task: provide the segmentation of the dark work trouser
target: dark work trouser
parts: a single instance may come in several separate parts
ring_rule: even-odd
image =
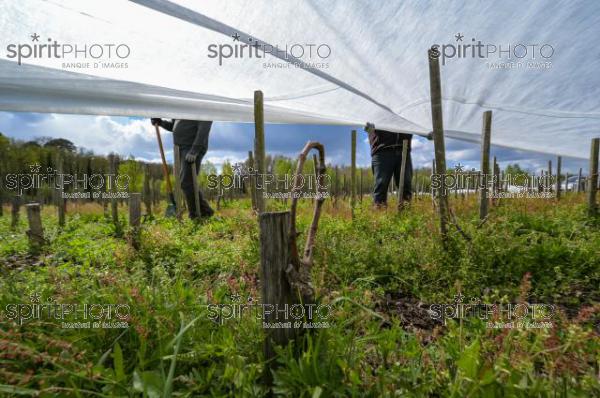
[[[390,182],[393,176],[396,188],[399,184],[400,174],[402,159],[402,147],[394,147],[396,148],[384,149],[379,151],[372,156],[372,169],[375,181],[373,193],[373,197],[375,204],[386,204],[388,188]],[[410,147],[408,148],[404,180],[403,199],[409,201],[412,195],[412,189],[411,185],[412,175],[412,167],[411,152]]]
[[[190,219],[194,219],[203,216],[211,216],[214,212],[199,189],[199,193],[200,205],[199,214],[196,209],[194,190],[194,183],[193,179],[198,177],[193,175],[192,163],[186,161],[185,158],[191,147],[180,147],[180,171],[179,175],[181,188],[184,194],[187,205]],[[201,161],[206,152],[206,150],[199,152],[195,162],[196,168],[196,172],[200,174]]]

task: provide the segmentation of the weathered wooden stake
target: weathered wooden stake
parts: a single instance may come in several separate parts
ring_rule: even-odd
[[[337,204],[339,192],[339,173],[338,166],[335,166],[334,171],[334,199],[333,204],[334,208],[337,208]]]
[[[252,151],[248,151],[248,166],[249,172],[251,168],[252,169],[250,173],[250,190],[251,202],[253,211],[257,211],[256,190],[256,179],[254,175],[255,168],[255,164]]]
[[[110,200],[110,204],[112,219],[112,221],[115,227],[115,231],[116,235],[121,236],[122,230],[121,224],[119,221],[119,204],[114,194],[113,196]],[[110,190],[113,194],[117,192],[116,180],[117,172],[117,160],[115,155],[111,154],[109,157],[110,161],[110,172],[115,178],[112,185]]]
[[[111,201],[111,207],[112,221],[115,226],[119,231],[120,225],[118,215],[118,203],[116,198],[112,196]],[[110,172],[115,178],[112,185],[111,190],[112,194],[116,193],[116,184],[117,164],[116,160],[115,155],[111,154],[109,155],[110,167]]]
[[[404,204],[404,194],[403,196],[404,186],[406,183],[410,184],[410,181],[406,182],[405,179],[406,164],[406,160],[408,152],[408,145],[409,141],[406,139],[404,139],[402,145],[402,155],[400,173],[399,180],[398,193],[397,198],[398,196],[398,212],[402,211]]]
[[[175,198],[176,208],[177,209],[176,216],[179,221],[182,217],[185,210],[185,202],[183,192],[181,188],[180,173],[181,162],[181,158],[180,149],[178,145],[174,145],[174,155],[173,170],[174,180],[173,193]]]
[[[351,170],[350,193],[350,201],[352,217],[354,218],[354,212],[356,189],[356,130],[351,130]]]
[[[63,198],[64,189],[63,172],[63,168],[64,164],[63,157],[58,153],[57,160],[57,172],[61,177],[59,182],[60,186],[57,191],[55,190],[56,199],[55,203],[57,207],[58,213],[58,223],[61,228],[65,225],[65,215],[66,199]]]
[[[38,254],[43,246],[44,242],[43,230],[41,218],[40,207],[40,203],[31,203],[26,205],[27,214],[29,226],[29,230],[27,231],[27,235],[29,239],[30,251],[34,254]]]
[[[19,221],[20,205],[20,197],[16,196],[12,198],[11,205],[11,229],[16,229],[17,226]]]
[[[552,191],[552,179],[551,181],[552,175],[552,161],[550,160],[549,159],[548,164],[547,179],[547,183],[546,185],[548,189],[548,191]]]
[[[441,235],[445,245],[447,235],[447,226],[449,209],[445,179],[446,168],[444,135],[442,105],[442,97],[441,82],[439,62],[439,52],[434,49],[428,49],[429,67],[430,89],[433,134],[435,157],[435,166],[439,173],[443,174],[438,194]]]
[[[131,230],[131,241],[132,245],[136,250],[139,249],[139,232],[141,221],[141,193],[131,193],[129,200],[129,223]]]
[[[497,206],[499,202],[498,193],[500,190],[500,169],[495,156],[494,156],[493,160],[494,174],[494,192],[495,194],[492,203]]]
[[[136,228],[140,226],[141,220],[141,193],[131,193],[129,200],[129,223],[131,227]]]
[[[577,182],[577,193],[581,192],[582,188],[581,183],[582,185],[582,168],[579,168],[579,170]]]
[[[254,92],[254,113],[255,129],[254,152],[254,156],[259,183],[256,188],[256,201],[257,209],[259,214],[265,212],[266,208],[265,199],[263,195],[264,189],[264,178],[266,170],[265,136],[264,133],[264,101],[262,91],[258,90]]]
[[[590,160],[590,167],[588,179],[588,184],[587,182],[586,187],[588,194],[588,213],[591,218],[597,215],[597,211],[596,194],[598,183],[599,152],[600,148],[600,138],[593,138],[591,143]]]
[[[147,216],[152,216],[152,206],[151,177],[149,165],[145,163],[144,173],[143,197]]]
[[[363,172],[362,168],[360,169],[359,170],[359,180],[358,193],[359,201],[362,205],[363,197]]]
[[[558,156],[557,159],[556,183],[556,189],[555,187],[556,193],[556,199],[560,201],[561,183],[561,166],[562,160],[561,156]]]
[[[285,307],[289,309],[292,305],[299,304],[300,300],[298,296],[291,287],[285,272],[291,261],[289,227],[290,229],[290,211],[280,212],[261,213],[259,216],[261,272],[260,276],[262,305],[264,309],[263,325],[267,324],[284,323],[293,321],[290,317],[291,311],[282,311]],[[264,380],[267,385],[272,385],[272,378],[271,369],[276,367],[275,359],[276,355],[274,349],[275,345],[286,345],[298,335],[295,328],[265,328],[264,355],[266,362],[266,368],[264,374]]]
[[[483,122],[481,143],[481,170],[479,174],[483,179],[483,184],[479,179],[477,186],[481,185],[480,194],[480,199],[479,214],[480,220],[487,218],[489,208],[488,191],[489,193],[488,179],[490,167],[489,159],[490,155],[491,133],[492,111],[490,110],[483,113]]]

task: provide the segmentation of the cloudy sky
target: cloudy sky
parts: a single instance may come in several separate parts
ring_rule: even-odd
[[[156,162],[160,161],[155,134],[148,119],[120,117],[27,113],[0,112],[0,133],[21,140],[31,140],[37,137],[67,138],[77,146],[88,149],[98,154],[118,153],[124,156],[132,155],[138,159]],[[295,157],[308,140],[317,140],[325,145],[327,162],[344,166],[350,162],[350,131],[353,127],[309,125],[271,125],[266,126],[266,149],[269,154]],[[205,158],[218,166],[226,160],[233,162],[245,160],[253,145],[254,128],[252,124],[215,122],[210,135],[209,150]],[[497,156],[502,168],[511,163],[517,163],[533,172],[547,168],[547,161],[551,159],[555,168],[556,159],[548,155],[508,149],[492,146],[492,156]],[[469,168],[479,169],[479,145],[462,141],[446,139],[447,162],[452,166],[459,163]],[[413,141],[413,163],[415,167],[429,166],[433,157],[433,143],[416,135]],[[367,137],[361,126],[355,126],[358,132],[357,161],[359,166],[370,166],[370,155]],[[586,161],[575,159],[563,158],[563,172],[576,173],[581,166],[586,171],[588,166]],[[163,130],[163,139],[168,159],[172,158],[172,134]]]

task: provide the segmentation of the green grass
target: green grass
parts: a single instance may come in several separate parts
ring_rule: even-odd
[[[493,209],[490,219],[480,227],[474,200],[453,200],[452,207],[465,237],[452,225],[447,252],[442,249],[430,200],[418,200],[402,214],[372,210],[365,199],[352,221],[346,202],[335,209],[328,202],[319,226],[313,274],[318,300],[334,307],[329,327],[303,336],[303,353],[297,358],[291,346],[279,349],[274,392],[282,396],[304,397],[391,396],[517,397],[592,396],[600,394],[599,368],[600,364],[600,229],[586,218],[581,198],[570,195],[558,204],[548,200],[507,200]],[[98,208],[89,205],[69,213],[67,225],[60,231],[52,207],[44,208],[43,218],[48,245],[39,260],[27,256],[25,215],[14,232],[6,215],[0,219],[0,396],[62,397],[113,396],[131,397],[264,396],[267,392],[261,381],[264,366],[261,322],[249,316],[219,324],[207,319],[207,303],[230,303],[233,295],[259,299],[259,253],[257,223],[246,202],[225,204],[218,219],[199,225],[160,218],[144,223],[139,251],[131,249],[127,236],[120,236]],[[452,303],[457,293],[489,303],[532,302],[556,304],[560,310],[551,329],[489,329],[482,320],[449,321],[448,325],[422,329],[408,328],[397,314],[383,310],[386,294],[429,303]],[[7,317],[7,304],[29,304],[34,291],[56,303],[129,305],[130,316],[127,329],[63,329],[57,319],[32,319],[20,325]],[[306,231],[311,219],[310,201],[300,204],[299,231]],[[272,208],[286,208],[277,202]]]

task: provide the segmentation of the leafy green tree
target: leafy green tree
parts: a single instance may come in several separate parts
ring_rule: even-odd
[[[45,143],[43,147],[54,147],[71,152],[75,152],[77,148],[76,147],[72,142],[66,139],[60,138],[56,138],[58,139],[52,139]]]
[[[516,164],[510,164],[506,167],[505,172],[508,174],[512,175],[527,174],[527,172],[520,167],[518,163],[514,163]]]
[[[130,159],[124,161],[119,164],[118,171],[119,175],[125,175],[129,176],[129,192],[142,192],[143,178],[144,174],[143,165],[142,163],[137,161],[132,157],[128,158]]]

